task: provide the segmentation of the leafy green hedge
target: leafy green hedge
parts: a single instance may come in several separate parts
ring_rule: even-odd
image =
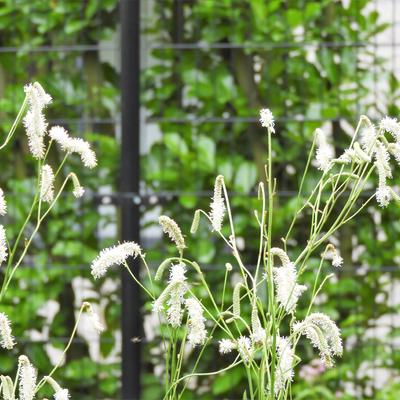
[[[155,19],[149,18],[146,31],[151,38],[151,62],[144,72],[144,104],[162,133],[162,138],[154,142],[149,152],[143,159],[144,179],[150,192],[173,194],[173,201],[164,204],[164,211],[175,218],[184,229],[193,257],[209,267],[209,275],[214,279],[215,293],[221,292],[225,263],[230,257],[205,227],[193,237],[189,233],[193,209],[207,207],[216,174],[224,174],[228,188],[237,194],[232,201],[239,237],[257,236],[255,219],[250,213],[255,206],[248,196],[264,173],[266,137],[257,122],[258,110],[263,107],[271,108],[278,121],[273,146],[275,150],[274,169],[278,184],[280,210],[275,214],[274,233],[277,246],[293,212],[295,199],[290,196],[306,163],[305,157],[311,144],[313,131],[325,120],[329,121],[324,128],[331,131],[338,153],[347,134],[347,124],[355,123],[361,113],[374,118],[386,113],[397,116],[398,80],[389,70],[387,62],[378,56],[372,44],[378,34],[388,28],[368,1],[291,1],[225,0],[180,2],[171,1],[153,2]],[[388,301],[388,291],[399,276],[396,268],[384,273],[382,267],[395,265],[398,254],[396,240],[400,227],[396,221],[400,211],[395,207],[388,211],[370,209],[361,216],[357,223],[341,230],[336,237],[346,264],[336,280],[328,285],[328,296],[320,299],[321,306],[339,321],[347,344],[347,351],[335,370],[325,372],[311,381],[299,379],[293,394],[300,399],[334,398],[341,393],[342,398],[376,398],[377,394],[371,379],[362,375],[362,370],[374,371],[372,365],[387,368],[394,374],[398,373],[400,365],[391,350],[391,339],[397,330],[389,328],[380,336],[372,335],[378,317],[393,315],[398,307]],[[239,388],[245,379],[238,370],[215,379],[199,378],[193,391],[193,398],[236,398],[235,387]],[[247,265],[255,265],[257,253],[256,241],[243,243]],[[216,352],[209,354],[204,370],[212,370],[226,364]],[[295,242],[290,243],[293,254],[302,245],[308,225],[297,227]],[[385,100],[385,104],[378,104],[375,91],[378,82],[388,82],[388,93],[379,93]],[[148,377],[148,390],[153,391],[158,378]],[[305,359],[311,359],[310,348],[304,347]],[[305,187],[311,187],[315,175]],[[158,358],[149,356],[156,364]],[[150,399],[154,392],[147,392]]]

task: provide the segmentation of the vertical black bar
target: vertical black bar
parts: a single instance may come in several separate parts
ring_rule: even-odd
[[[132,200],[132,196],[123,195],[129,193],[139,193],[140,174],[139,165],[140,100],[139,96],[140,88],[140,0],[120,0],[121,42],[121,126],[122,130],[121,165],[121,176],[120,189],[122,194],[121,209],[121,239],[140,242],[140,224],[139,205]],[[140,311],[140,293],[138,287],[129,276],[127,271],[123,270],[122,275],[122,392],[122,400],[135,400],[140,399],[140,382],[141,348],[139,341],[133,341],[133,337],[141,337],[142,327]],[[137,276],[139,272],[139,262],[133,262],[129,264],[133,273]]]

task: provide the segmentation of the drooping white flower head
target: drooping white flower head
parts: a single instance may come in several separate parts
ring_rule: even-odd
[[[390,165],[390,156],[388,150],[382,142],[378,141],[376,145],[375,152],[375,164],[378,175],[378,187],[376,191],[376,199],[378,203],[381,207],[387,206],[392,198],[392,194],[390,189],[387,185],[387,179],[392,178],[392,173]]]
[[[328,244],[325,252],[324,253],[324,258],[330,260],[332,260],[332,266],[337,268],[342,266],[343,262],[343,258],[340,256],[340,252],[338,250],[332,243]]]
[[[333,364],[333,356],[341,356],[343,351],[342,341],[339,328],[336,325],[327,315],[320,313],[313,313],[308,316],[301,322],[294,324],[293,328],[295,333],[303,334],[310,340],[312,345],[319,350],[321,359],[327,367],[331,367]]]
[[[2,216],[6,215],[7,211],[7,205],[4,194],[3,190],[0,187],[0,215]]]
[[[245,363],[249,362],[252,358],[253,354],[250,337],[242,336],[237,340],[237,349],[241,357]]]
[[[31,107],[36,108],[44,108],[48,106],[52,102],[52,98],[43,88],[40,83],[34,82],[33,84],[29,84],[24,87],[24,91],[28,97],[28,102]]]
[[[103,332],[104,332],[105,328],[103,324],[101,322],[99,316],[94,310],[92,306],[89,302],[84,302],[84,306],[90,318],[91,323],[93,327],[99,334]]]
[[[72,138],[64,128],[59,126],[55,126],[50,129],[49,134],[52,140],[53,140],[60,146],[61,150],[65,151],[69,153],[75,153],[79,154],[83,164],[90,169],[94,168],[97,164],[97,160],[95,152],[91,148],[90,144],[86,141],[80,138]]]
[[[386,185],[381,185],[377,187],[375,195],[377,201],[379,206],[383,208],[387,206],[390,202],[392,199],[392,193],[390,189],[391,188]]]
[[[85,191],[83,187],[82,186],[79,186],[75,187],[73,191],[73,195],[77,198],[81,198],[84,194]]]
[[[24,354],[19,357],[19,379],[20,377],[19,390],[20,400],[33,400],[35,396],[36,383],[37,377],[37,372],[29,360]]]
[[[14,389],[14,384],[12,380],[9,376],[5,376],[1,375],[0,376],[1,385],[0,396],[2,393],[4,400],[15,400]]]
[[[367,154],[371,154],[374,152],[377,139],[377,132],[374,126],[372,124],[368,126],[363,128],[360,133],[360,142],[363,149]]]
[[[40,193],[40,197],[43,202],[51,203],[53,201],[54,197],[54,179],[55,179],[53,171],[50,165],[46,164],[47,165],[43,165],[41,172]]]
[[[274,121],[274,117],[270,109],[261,109],[260,112],[260,122],[262,127],[266,127],[268,129],[273,133],[275,133],[275,130],[274,125],[275,125]]]
[[[91,272],[92,276],[96,279],[104,276],[107,271],[111,266],[116,265],[121,265],[131,256],[135,258],[142,255],[142,251],[140,247],[137,243],[133,242],[125,242],[118,245],[103,249],[92,263],[91,266]]]
[[[397,163],[400,165],[400,142],[397,142],[393,143],[389,143],[388,148],[389,152],[393,155]]]
[[[170,272],[168,284],[167,286],[157,299],[153,302],[153,311],[157,313],[164,311],[164,304],[167,303],[167,320],[170,325],[175,328],[181,326],[184,310],[183,305],[185,300],[184,297],[188,289],[186,282],[186,267],[184,263],[177,264],[172,264],[170,268]]]
[[[342,155],[338,158],[342,163],[349,164],[353,162],[358,162],[358,158],[355,151],[351,148],[346,148],[348,149],[345,149]]]
[[[295,311],[297,304],[299,298],[302,294],[307,288],[305,285],[301,285],[297,284],[297,272],[295,267],[293,263],[290,263],[285,266],[274,268],[274,280],[276,287],[276,294],[278,303],[285,309],[287,313],[291,313]]]
[[[159,223],[161,226],[163,230],[175,244],[179,252],[182,252],[185,247],[185,242],[181,231],[178,225],[174,220],[169,217],[165,216],[160,216],[159,219]]]
[[[74,197],[78,198],[82,197],[85,191],[83,187],[81,186],[78,178],[76,174],[74,173],[71,174],[72,178],[73,186],[74,186],[73,193]]]
[[[23,120],[23,123],[27,133],[29,150],[35,159],[43,159],[45,152],[44,138],[48,124],[43,113],[44,108],[51,103],[51,96],[46,93],[45,92],[39,83],[35,82],[36,83],[27,85],[24,88],[27,98],[29,107],[27,112]]]
[[[210,207],[211,207],[210,218],[212,222],[212,226],[214,231],[220,232],[222,228],[222,224],[225,212],[225,207],[223,193],[222,194],[224,177],[220,175],[215,179],[214,193]]]
[[[261,344],[265,343],[266,337],[266,333],[265,329],[260,326],[257,329],[253,330],[250,336],[251,340],[253,344]]]
[[[316,159],[317,168],[323,171],[326,172],[331,168],[331,162],[334,157],[334,150],[332,146],[328,144],[327,138],[325,132],[318,128],[315,132],[316,136],[317,144]]]
[[[380,121],[379,127],[381,131],[390,133],[397,142],[400,138],[400,125],[396,118],[392,118],[387,116]]]
[[[11,324],[6,314],[2,312],[0,312],[0,343],[3,348],[9,350],[13,348],[15,344],[15,341],[13,335],[12,336]]]
[[[60,146],[61,150],[68,152],[72,152],[71,143],[70,145],[71,138],[65,128],[64,128],[60,126],[52,126],[54,127],[50,128],[49,133],[50,138],[54,141]]]
[[[290,260],[287,254],[282,249],[276,248],[271,248],[271,254],[280,258],[282,266],[273,268],[274,277],[274,281],[276,289],[276,297],[279,304],[285,309],[287,313],[291,313],[295,311],[297,304],[299,298],[307,288],[306,286],[297,284],[297,272],[294,264]]]
[[[333,257],[332,261],[332,265],[335,267],[341,267],[343,263],[343,259],[338,253]]]
[[[6,237],[6,233],[3,225],[0,225],[0,265],[7,259],[8,251],[8,249]]]
[[[86,141],[80,138],[71,138],[70,140],[70,144],[72,151],[79,154],[82,162],[86,167],[91,169],[97,166],[97,160],[96,155],[92,149],[91,150],[90,144]]]
[[[62,389],[61,389],[54,393],[54,400],[68,400],[70,399],[70,395],[68,389],[64,389],[66,388]]]
[[[257,300],[255,299],[253,302],[252,308],[251,319],[251,327],[252,331],[250,337],[253,344],[264,344],[266,339],[266,332],[264,328],[262,327],[258,314]]]
[[[278,396],[280,391],[284,389],[288,381],[292,381],[294,376],[293,367],[295,355],[290,343],[288,339],[283,337],[276,337],[276,343],[278,359],[275,378],[275,395]]]
[[[205,326],[205,319],[203,315],[203,309],[201,305],[197,299],[192,297],[185,300],[185,302],[188,313],[188,334],[187,338],[189,343],[194,347],[197,345],[202,345],[205,341],[207,336],[207,332]]]
[[[220,354],[227,354],[233,352],[231,351],[237,348],[237,347],[236,343],[233,341],[229,339],[223,339],[219,341],[219,350]]]
[[[170,268],[169,283],[183,283],[186,279],[186,275],[185,277],[186,271],[186,267],[184,263],[179,263],[177,264],[172,264]]]
[[[169,298],[167,301],[167,318],[170,325],[175,328],[181,326],[184,310],[183,306],[184,302],[184,296],[188,289],[186,282],[186,266],[182,263],[171,265],[170,272],[169,284],[168,285],[171,289],[169,292]]]
[[[375,155],[375,163],[377,168],[380,186],[381,185],[387,182],[385,180],[392,177],[392,173],[390,165],[390,155],[388,150],[382,142],[378,141],[376,145],[375,152],[374,157]]]
[[[70,395],[68,389],[63,389],[52,377],[48,376],[47,376],[43,379],[51,385],[54,391],[54,400],[68,400],[70,399]]]

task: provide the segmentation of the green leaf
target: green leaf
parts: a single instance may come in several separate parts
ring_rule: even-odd
[[[256,182],[257,172],[256,168],[254,164],[246,161],[241,164],[238,169],[236,173],[234,185],[235,189],[240,192],[247,193],[253,188]]]
[[[230,370],[220,374],[216,377],[213,383],[212,387],[212,391],[214,395],[220,395],[228,392],[240,382],[243,376],[243,371],[239,368],[234,368]]]
[[[199,163],[199,167],[208,171],[214,170],[215,164],[215,156],[216,146],[214,141],[210,138],[206,136],[202,135],[197,138],[196,143],[197,152],[198,152],[197,158]]]

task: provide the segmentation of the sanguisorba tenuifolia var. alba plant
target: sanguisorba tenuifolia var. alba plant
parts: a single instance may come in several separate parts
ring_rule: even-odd
[[[44,113],[47,106],[51,105],[52,99],[38,82],[24,86],[25,98],[16,119],[4,141],[0,141],[0,150],[4,149],[12,140],[22,122],[27,138],[30,154],[36,161],[37,168],[36,189],[32,197],[32,204],[21,227],[11,230],[19,233],[14,237],[8,237],[6,223],[15,224],[12,218],[7,215],[8,208],[13,208],[12,203],[7,204],[6,193],[0,188],[0,264],[2,280],[0,294],[0,346],[5,349],[10,350],[10,357],[18,356],[18,344],[12,333],[12,315],[7,315],[4,311],[4,301],[7,296],[7,290],[13,283],[13,279],[16,272],[23,263],[25,257],[29,252],[42,224],[50,215],[59,198],[72,182],[72,195],[78,198],[84,194],[84,190],[74,172],[63,173],[64,167],[68,158],[74,154],[80,157],[85,167],[94,168],[97,164],[96,156],[89,143],[80,138],[72,138],[65,129],[59,126],[54,126],[49,129]],[[63,388],[51,377],[64,361],[64,357],[70,346],[75,335],[81,315],[85,312],[89,314],[94,329],[101,332],[103,328],[98,317],[95,313],[90,303],[84,302],[77,313],[76,324],[60,359],[48,375],[38,379],[38,372],[34,366],[34,360],[30,361],[26,355],[19,355],[16,362],[17,372],[15,377],[0,375],[0,398],[4,400],[32,400],[40,396],[40,389],[47,384],[53,391],[55,400],[66,400],[70,398],[68,389]],[[49,160],[49,153],[56,146],[66,153],[59,165],[51,166]],[[57,183],[61,178],[61,184]]]
[[[190,234],[196,234],[201,219],[208,220],[212,232],[223,240],[232,256],[232,261],[225,266],[225,278],[222,301],[218,304],[208,283],[206,274],[199,263],[185,257],[185,239],[177,223],[167,216],[161,216],[158,223],[176,246],[178,255],[162,262],[153,276],[146,262],[145,255],[136,243],[128,242],[102,251],[92,264],[92,272],[94,279],[103,276],[111,265],[122,265],[128,269],[127,260],[129,256],[140,257],[148,277],[144,279],[133,278],[153,300],[153,310],[160,318],[160,328],[165,348],[165,399],[180,399],[190,380],[197,375],[202,376],[223,374],[240,365],[248,376],[248,384],[243,390],[243,399],[286,399],[291,397],[291,388],[295,368],[301,361],[296,352],[299,340],[309,340],[327,367],[332,367],[336,358],[342,355],[343,347],[339,328],[329,316],[314,310],[314,302],[324,285],[333,275],[321,276],[322,264],[328,260],[335,268],[341,267],[343,261],[339,252],[329,240],[341,226],[356,217],[375,197],[380,207],[386,207],[390,201],[400,199],[387,182],[392,176],[391,157],[400,164],[400,124],[394,119],[386,117],[375,127],[365,115],[360,118],[349,146],[340,157],[335,157],[333,145],[325,132],[317,128],[299,189],[296,210],[285,237],[277,240],[273,237],[275,182],[273,175],[271,139],[275,132],[273,115],[269,109],[260,111],[260,121],[268,136],[268,162],[266,166],[266,185],[261,181],[258,186],[259,209],[254,212],[259,228],[259,236],[247,240],[259,240],[259,252],[255,269],[248,268],[242,260],[235,233],[235,224],[223,175],[216,178],[210,211],[195,210]],[[225,368],[213,371],[198,371],[197,367],[206,347],[212,345],[211,340],[216,330],[220,331],[219,351],[222,356],[232,353]],[[308,238],[302,251],[291,251],[289,246],[292,229],[303,215],[310,215]],[[321,257],[314,281],[309,287],[302,283],[302,276],[307,267],[307,262],[312,254]],[[322,171],[319,180],[311,193],[303,193],[304,183],[312,164]],[[226,304],[225,295],[229,274],[236,270],[242,278],[233,289],[232,304]],[[297,301],[307,290],[311,299],[304,319],[298,320],[296,314]],[[198,359],[189,373],[183,372],[188,346],[197,348]],[[206,308],[203,295],[201,299],[195,294],[200,285],[208,296]],[[248,319],[240,310],[245,302],[252,313]],[[165,287],[161,293],[155,291],[155,281],[165,282]],[[228,224],[229,236],[222,233],[223,223]]]

